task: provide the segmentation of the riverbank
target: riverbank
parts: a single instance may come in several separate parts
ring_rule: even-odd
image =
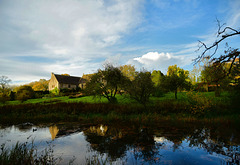
[[[67,102],[57,102],[49,104],[35,103],[26,104],[6,105],[0,106],[0,124],[15,124],[27,122],[39,123],[46,122],[67,122],[96,123],[131,122],[136,122],[151,123],[162,121],[188,121],[195,122],[193,121],[214,122],[239,122],[240,115],[239,110],[234,107],[232,107],[224,102],[218,102],[218,104],[212,104],[205,102],[201,104],[193,104],[190,102],[174,100],[161,100],[145,106],[138,104],[120,104],[98,103]]]

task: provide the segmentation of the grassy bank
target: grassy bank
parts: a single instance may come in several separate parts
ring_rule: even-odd
[[[9,105],[28,104],[37,104],[35,103],[44,104],[49,104],[62,102],[67,103],[76,103],[80,102],[85,103],[108,103],[108,101],[106,98],[102,97],[103,98],[96,97],[96,98],[92,96],[87,96],[74,98],[67,96],[63,96],[59,97],[46,97],[33,99],[29,99],[26,101],[22,102],[18,100],[12,101],[8,101],[5,103],[0,103],[0,106]],[[213,99],[215,102],[219,102],[223,101],[225,102],[229,100],[228,95],[230,95],[226,92],[221,93],[221,97],[214,97],[214,92],[202,92],[203,96]],[[153,103],[160,101],[175,100],[175,97],[173,92],[169,92],[162,97],[150,97],[150,104]],[[118,104],[139,104],[134,100],[125,95],[117,95],[116,97],[118,101]],[[186,102],[187,100],[186,92],[179,92],[178,95],[178,100],[176,101]]]
[[[118,95],[118,104],[110,104],[104,99],[94,99],[90,96],[71,99],[67,97],[54,98],[52,99],[40,100],[35,99],[33,103],[32,99],[23,104],[8,104],[0,106],[0,124],[13,124],[25,122],[31,122],[35,123],[46,122],[63,122],[70,121],[98,123],[125,122],[133,121],[134,122],[155,122],[167,120],[200,121],[238,121],[240,116],[239,110],[233,107],[230,107],[229,100],[225,97],[215,98],[211,96],[203,97],[203,98],[193,94],[191,102],[189,101],[189,97],[184,93],[179,94],[179,99],[175,101],[173,93],[170,93],[161,98],[151,97],[150,103],[145,107],[124,96]],[[203,94],[214,95],[213,93],[205,93]],[[207,101],[212,98],[211,102]]]

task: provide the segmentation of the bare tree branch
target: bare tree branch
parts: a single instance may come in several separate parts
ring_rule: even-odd
[[[198,51],[199,51],[203,48],[204,48],[203,52],[195,59],[194,60],[194,64],[195,64],[201,61],[211,49],[215,49],[213,50],[215,51],[208,56],[213,57],[216,53],[218,49],[219,44],[224,40],[228,38],[233,36],[240,35],[240,31],[228,26],[224,28],[223,27],[227,24],[223,24],[221,25],[219,20],[217,19],[218,26],[217,39],[220,35],[221,37],[221,38],[216,40],[212,45],[208,46],[203,42],[201,41],[199,41]]]

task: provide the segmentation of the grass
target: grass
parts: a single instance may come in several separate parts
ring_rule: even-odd
[[[108,101],[106,98],[102,97],[102,98],[90,96],[86,96],[77,98],[70,98],[67,96],[63,96],[61,97],[45,98],[29,99],[26,101],[22,103],[18,100],[14,101],[8,101],[4,104],[1,104],[0,102],[0,105],[8,105],[27,104],[34,104],[38,103],[43,104],[50,104],[58,102],[77,103],[75,102],[92,103],[108,103]],[[170,100],[175,100],[174,93],[170,92],[161,97],[150,97],[150,102],[155,103],[153,102]],[[224,101],[228,100],[228,95],[230,95],[226,92],[221,93],[221,97],[216,97],[214,96],[214,92],[201,92],[207,97],[215,98],[213,99],[216,101]],[[123,95],[117,95],[116,97],[118,101],[119,104],[137,104],[137,102],[135,100],[131,99],[130,98]],[[176,101],[186,101],[186,92],[179,92],[178,95],[178,100]]]
[[[55,164],[59,164],[59,163],[61,159],[59,158],[55,158],[53,155],[53,150],[52,146],[49,146],[44,150],[40,152],[39,153],[33,142],[32,143],[24,142],[26,143],[21,143],[17,142],[12,148],[7,148],[4,143],[1,145],[0,156],[0,164],[5,165],[18,165],[22,164],[27,165],[38,165]]]
[[[151,121],[156,122],[162,120],[176,119],[177,120],[209,120],[218,118],[224,120],[237,120],[240,112],[235,107],[235,110],[231,109],[228,97],[228,93],[222,93],[222,97],[214,97],[214,92],[208,92],[202,93],[194,99],[201,99],[191,103],[185,91],[178,94],[178,100],[174,100],[174,93],[168,93],[163,97],[150,97],[150,103],[145,107],[128,97],[121,95],[117,95],[118,104],[109,104],[106,98],[95,98],[92,96],[88,96],[76,98],[70,98],[66,96],[62,97],[35,99],[30,99],[23,103],[16,101],[11,101],[4,105],[0,106],[0,123],[10,124],[11,123],[15,124],[21,122],[58,122],[62,121],[99,122],[130,121],[142,121],[146,122]],[[206,99],[211,101],[207,102],[206,103]]]

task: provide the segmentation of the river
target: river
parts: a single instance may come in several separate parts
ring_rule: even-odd
[[[149,126],[138,124],[126,124],[116,125],[98,124],[98,125],[71,123],[66,123],[34,125],[30,123],[8,126],[0,126],[0,144],[4,143],[7,147],[11,147],[18,142],[22,143],[26,142],[31,143],[32,141],[36,145],[39,152],[50,146],[53,150],[54,157],[61,158],[58,164],[67,164],[72,161],[75,164],[93,164],[97,162],[101,164],[164,164],[169,165],[182,164],[186,165],[191,164],[217,165],[240,164],[240,134],[239,127],[221,123],[217,124],[185,123],[161,123]]]

